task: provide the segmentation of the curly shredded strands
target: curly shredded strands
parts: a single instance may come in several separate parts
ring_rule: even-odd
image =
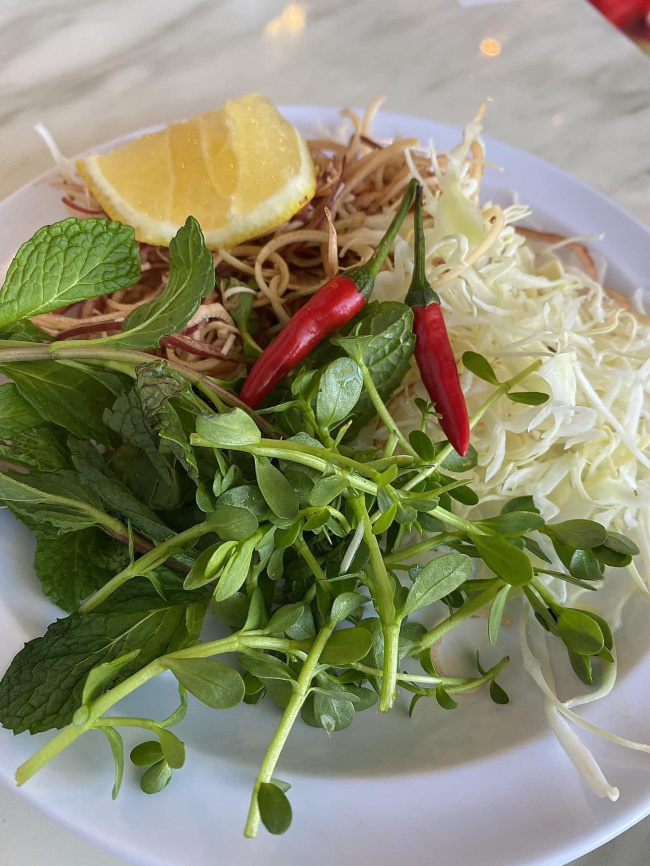
[[[452,270],[447,270],[434,279],[431,285],[434,290],[462,275],[478,261],[489,252],[498,239],[505,224],[503,211],[497,206],[493,206],[483,214],[485,220],[490,224],[490,228],[484,239],[472,252],[465,256],[462,266]]]
[[[165,350],[171,359],[221,378],[240,371],[244,360],[241,336],[227,309],[238,293],[253,293],[258,322],[255,338],[264,347],[307,298],[338,271],[366,261],[391,220],[410,179],[417,174],[430,192],[435,194],[446,169],[447,156],[418,149],[417,139],[405,138],[387,144],[372,138],[372,125],[385,97],[379,94],[361,115],[346,109],[341,114],[348,127],[345,140],[324,134],[307,142],[318,175],[315,196],[296,216],[272,232],[229,250],[220,250],[214,257],[219,289],[203,302],[194,320],[185,328],[183,347],[168,345]],[[81,339],[86,335],[114,330],[135,307],[145,303],[162,292],[168,278],[169,249],[141,244],[142,278],[137,286],[40,318],[37,324],[49,333]],[[71,168],[72,164],[49,142],[61,175],[51,183],[62,191],[64,204],[80,219],[104,213]],[[474,139],[466,146],[466,180],[478,195],[484,162],[482,144]],[[389,257],[384,270],[391,271],[395,265]]]

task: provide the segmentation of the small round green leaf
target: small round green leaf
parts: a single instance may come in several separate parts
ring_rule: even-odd
[[[510,544],[502,538],[477,534],[472,536],[472,540],[479,554],[488,567],[499,577],[507,583],[514,586],[523,586],[529,583],[533,577],[533,569],[531,561],[525,553]]]
[[[172,769],[166,761],[162,760],[152,766],[145,772],[141,778],[140,783],[141,790],[147,794],[152,794],[159,793],[170,783],[173,773]]]
[[[432,463],[435,459],[435,451],[434,446],[429,436],[423,430],[415,429],[409,433],[409,442],[417,454],[423,461]]]
[[[337,596],[333,602],[330,614],[330,621],[338,624],[361,606],[365,604],[369,601],[368,597],[356,592],[346,592]]]
[[[609,530],[606,539],[605,546],[611,550],[631,556],[636,556],[640,553],[638,546],[629,538],[619,533]]]
[[[316,416],[319,424],[324,428],[329,430],[345,419],[352,411],[360,397],[363,385],[363,378],[361,370],[356,362],[350,358],[339,358],[328,365],[320,378],[316,403]]]
[[[286,520],[294,520],[298,514],[299,502],[296,494],[293,488],[281,471],[274,466],[267,457],[257,457],[255,461],[256,476],[261,493],[274,514]]]
[[[607,530],[600,524],[594,521],[583,519],[574,519],[546,526],[545,532],[565,545],[575,549],[590,549],[605,544],[607,540]]]
[[[163,752],[160,743],[152,740],[144,742],[135,747],[130,754],[130,760],[135,766],[142,767],[146,767],[154,765],[163,760]]]
[[[499,382],[492,367],[485,357],[475,352],[468,351],[463,354],[462,359],[464,366],[479,378],[497,386]]]
[[[549,400],[549,395],[542,392],[530,391],[532,392],[510,392],[505,395],[512,401],[516,403],[534,406],[541,405]]]
[[[367,655],[373,643],[372,636],[366,629],[359,626],[352,628],[344,628],[333,633],[326,644],[321,656],[321,661],[332,666],[342,665],[358,661]]]
[[[510,700],[507,693],[496,681],[492,680],[489,689],[490,696],[493,702],[502,705],[508,704]]]
[[[558,617],[558,628],[560,637],[570,651],[582,655],[596,655],[601,651],[604,645],[604,636],[599,624],[587,614],[579,610],[567,608],[562,610]]]
[[[436,700],[441,707],[448,710],[452,710],[457,708],[458,704],[444,688],[440,683],[436,688]]]
[[[236,408],[227,413],[217,415],[199,416],[196,421],[196,433],[217,447],[224,448],[238,448],[242,446],[255,445],[259,443],[262,437],[260,432],[254,420],[242,408]]]
[[[257,530],[259,524],[255,515],[247,508],[230,505],[218,505],[211,514],[209,518],[209,527],[216,532],[223,541],[246,539]]]
[[[205,704],[215,709],[226,709],[236,706],[243,700],[245,689],[241,675],[233,668],[226,664],[215,659],[200,658],[192,659],[181,659],[167,658],[166,664],[182,686]]]
[[[289,828],[292,818],[291,806],[285,793],[276,784],[263,782],[260,786],[257,796],[261,819],[268,831],[275,835],[283,834]]]
[[[400,612],[402,618],[440,600],[461,586],[470,577],[473,567],[471,559],[463,554],[451,553],[435,558],[421,569],[415,578]]]
[[[303,602],[297,602],[297,603],[285,605],[274,612],[264,630],[269,634],[283,634],[286,630],[291,628],[300,621],[308,606]]]
[[[480,521],[480,525],[504,535],[522,535],[528,532],[538,529],[543,526],[545,522],[541,515],[526,511],[513,511]]]
[[[171,731],[161,728],[158,733],[164,758],[172,769],[181,769],[185,762],[185,747],[183,742],[176,736]]]

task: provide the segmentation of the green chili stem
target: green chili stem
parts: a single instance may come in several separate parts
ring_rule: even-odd
[[[504,582],[498,578],[489,580],[485,581],[486,589],[475,598],[467,602],[447,619],[440,623],[421,637],[418,643],[418,648],[413,651],[414,656],[419,651],[430,647],[448,633],[472,616],[488,606]]]
[[[261,765],[254,786],[244,833],[248,839],[256,836],[260,821],[260,813],[258,801],[258,794],[261,784],[270,782],[276,765],[289,734],[308,696],[315,670],[325,646],[335,627],[335,623],[327,623],[319,632],[303,664],[291,697]]]

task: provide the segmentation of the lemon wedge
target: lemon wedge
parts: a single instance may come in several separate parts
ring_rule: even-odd
[[[306,144],[299,132],[280,114],[272,102],[261,94],[253,94],[226,101],[221,109],[204,113],[156,133],[145,135],[107,154],[93,154],[77,161],[77,169],[91,191],[111,218],[134,226],[137,240],[157,245],[167,245],[190,214],[200,222],[209,249],[228,248],[273,229],[295,214],[315,193],[314,167]]]

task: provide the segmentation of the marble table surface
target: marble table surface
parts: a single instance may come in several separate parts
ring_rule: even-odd
[[[137,128],[178,119],[219,105],[224,98],[260,90],[277,102],[362,106],[382,90],[387,96],[386,108],[460,125],[471,119],[482,100],[488,103],[486,134],[526,149],[585,180],[650,224],[650,62],[583,0],[301,0],[53,0],[2,0],[0,7],[0,143],[4,170],[0,175],[0,199],[51,165],[49,155],[31,127],[39,121],[48,126],[64,152],[72,154]],[[0,791],[0,864],[28,866],[117,866],[121,862],[57,826],[3,787]],[[599,850],[575,862],[581,866],[640,866],[647,863],[650,819]]]

